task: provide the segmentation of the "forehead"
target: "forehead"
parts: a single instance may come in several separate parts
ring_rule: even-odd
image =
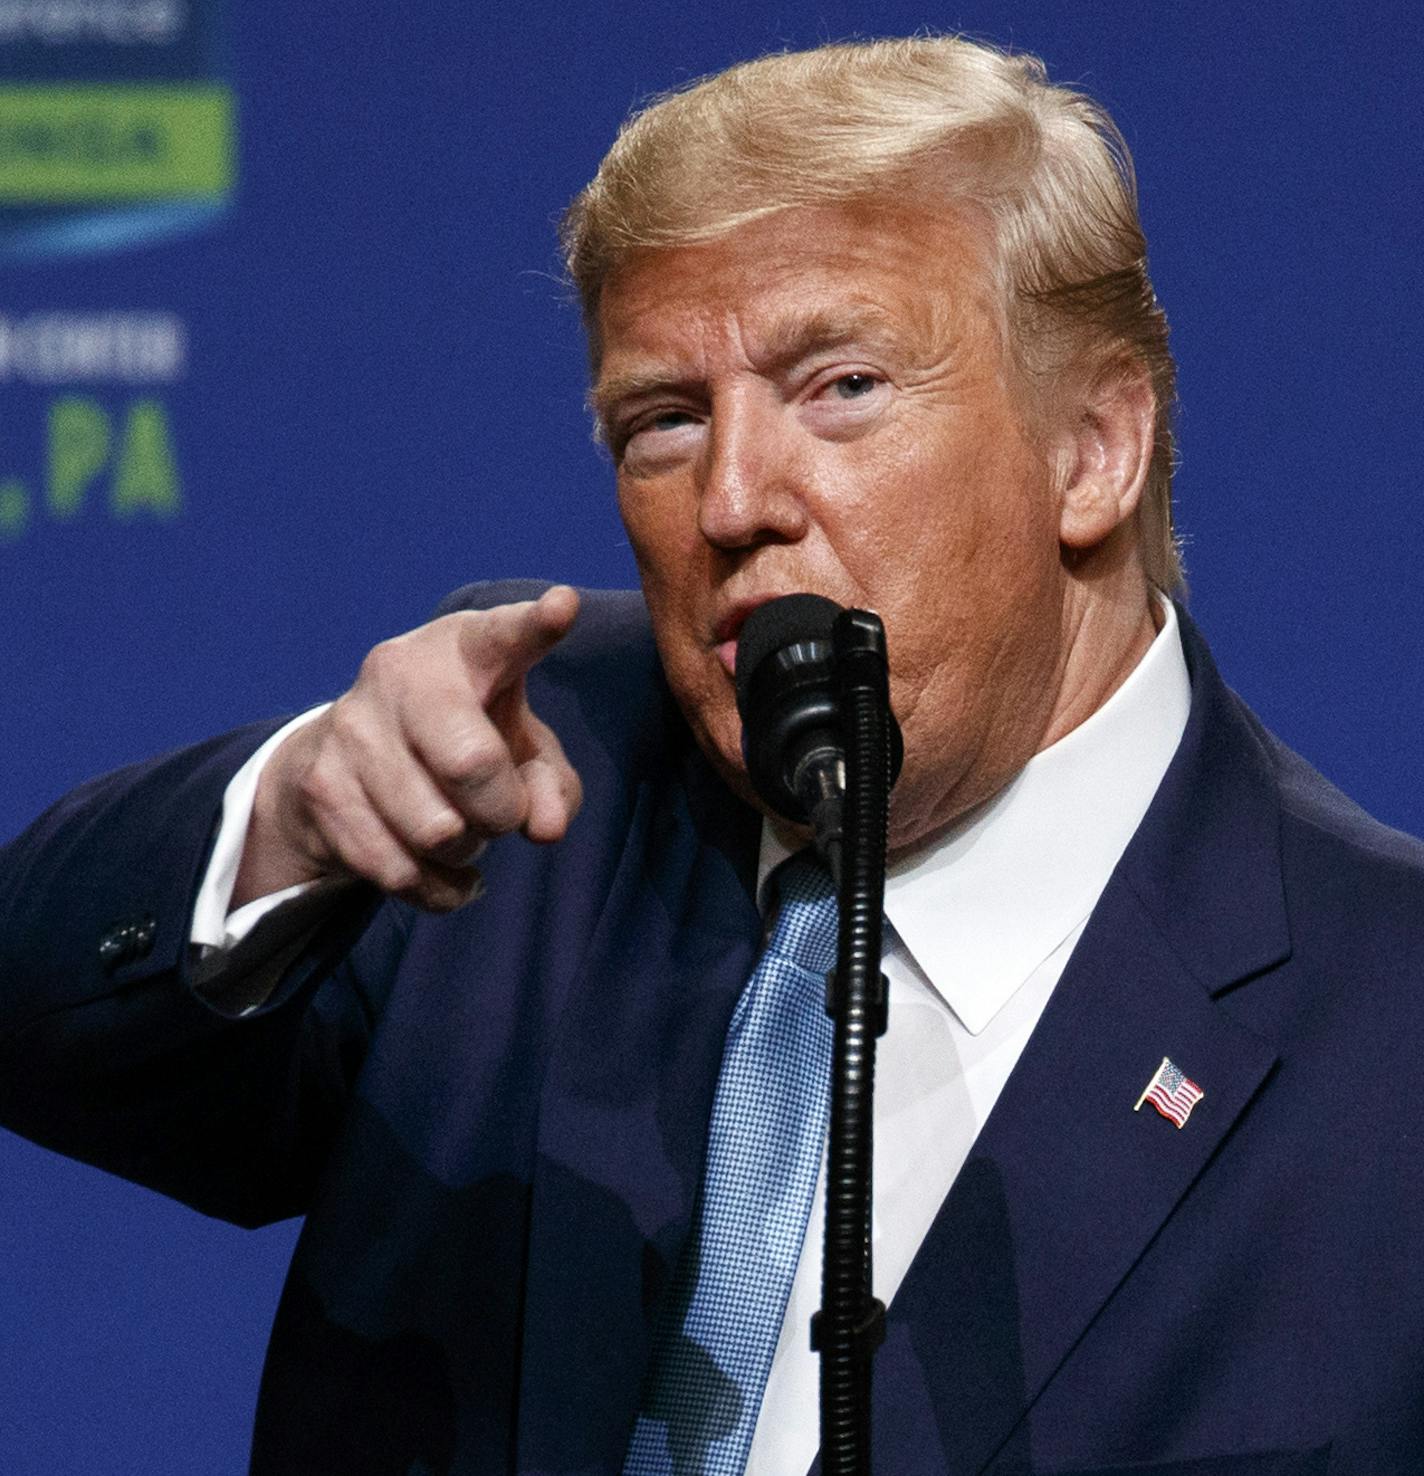
[[[960,211],[883,202],[862,203],[782,210],[695,245],[634,250],[608,276],[599,299],[596,400],[640,366],[671,359],[681,364],[729,352],[773,358],[844,338],[939,342],[976,318],[998,322],[999,312],[983,231]]]

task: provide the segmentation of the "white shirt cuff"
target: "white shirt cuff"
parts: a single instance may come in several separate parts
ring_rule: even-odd
[[[244,938],[261,919],[283,903],[308,891],[315,882],[301,883],[247,903],[229,915],[228,911],[240,864],[261,773],[272,754],[287,737],[323,713],[331,704],[326,702],[298,716],[267,739],[231,779],[224,793],[221,824],[208,867],[196,899],[189,941],[202,950],[229,950]]]

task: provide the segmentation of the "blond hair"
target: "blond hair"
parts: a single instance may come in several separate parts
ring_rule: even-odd
[[[1181,585],[1182,569],[1171,517],[1173,366],[1165,317],[1150,286],[1129,149],[1106,110],[1079,92],[1049,83],[1041,61],[961,38],[925,37],[823,46],[814,50],[761,57],[661,97],[627,121],[593,179],[565,214],[562,233],[567,268],[580,296],[596,364],[598,299],[609,272],[632,249],[692,244],[784,208],[888,197],[924,197],[978,210],[990,225],[1013,362],[1040,396],[1071,373],[1096,378],[1126,371],[1148,373],[1156,401],[1154,445],[1139,517],[1144,567],[1151,582],[1169,592]]]

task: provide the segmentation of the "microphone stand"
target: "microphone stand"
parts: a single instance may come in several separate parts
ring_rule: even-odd
[[[888,985],[880,969],[889,790],[892,779],[892,745],[884,630],[875,614],[851,608],[835,616],[833,646],[847,772],[842,836],[824,847],[839,889],[838,966],[828,977],[826,1007],[835,1024],[828,1155],[822,1307],[812,1320],[812,1346],[821,1359],[821,1460],[824,1476],[869,1476],[871,1469],[870,1392],[873,1353],[884,1339],[885,1308],[871,1291],[872,1113],[876,1042],[887,1026]]]

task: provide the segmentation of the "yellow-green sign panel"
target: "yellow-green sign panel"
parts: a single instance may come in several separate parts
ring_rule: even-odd
[[[223,198],[231,188],[234,171],[234,107],[231,89],[216,84],[145,85],[0,85],[0,204],[37,205],[94,201]]]

